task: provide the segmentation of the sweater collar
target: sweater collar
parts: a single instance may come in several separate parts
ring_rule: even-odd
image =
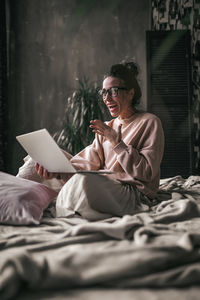
[[[126,119],[121,119],[118,117],[117,116],[118,123],[123,124],[128,124],[132,122],[134,120],[135,120],[138,115],[138,114],[137,110],[130,118]]]

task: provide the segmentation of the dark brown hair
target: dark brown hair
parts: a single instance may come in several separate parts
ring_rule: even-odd
[[[141,90],[136,77],[138,76],[138,68],[135,62],[126,62],[124,63],[116,64],[112,66],[111,67],[109,71],[106,75],[105,78],[109,76],[116,77],[123,80],[126,88],[129,89],[134,88],[135,93],[134,94],[133,101],[133,105],[135,105],[139,103],[141,95],[142,95]]]

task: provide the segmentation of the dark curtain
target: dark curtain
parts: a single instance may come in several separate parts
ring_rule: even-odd
[[[6,171],[6,164],[7,142],[7,138],[6,140],[7,134],[7,50],[6,35],[7,37],[6,28],[6,0],[0,0],[0,171]]]

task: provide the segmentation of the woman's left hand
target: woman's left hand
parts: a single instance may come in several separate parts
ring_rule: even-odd
[[[113,146],[116,146],[121,140],[121,128],[122,124],[119,125],[118,130],[119,131],[116,131],[112,128],[100,120],[91,120],[90,123],[90,128],[92,128],[94,132],[98,134],[103,136],[112,143]]]

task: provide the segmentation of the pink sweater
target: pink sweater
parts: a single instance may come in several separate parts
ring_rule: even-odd
[[[122,141],[113,148],[112,144],[102,136],[96,135],[94,142],[72,158],[71,161],[76,169],[95,170],[104,169],[114,171],[114,174],[106,176],[134,185],[144,194],[153,199],[155,196],[159,186],[160,174],[160,164],[162,159],[164,148],[164,136],[162,126],[159,118],[152,114],[141,112],[136,112],[131,118],[122,120],[118,118],[112,120],[106,123],[114,129],[117,130],[118,126],[122,123]]]

